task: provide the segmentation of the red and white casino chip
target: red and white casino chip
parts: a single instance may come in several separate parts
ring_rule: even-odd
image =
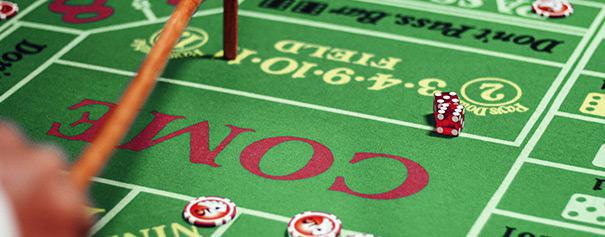
[[[537,0],[532,3],[532,8],[535,13],[541,16],[552,18],[556,18],[567,17],[571,15],[574,11],[573,5],[567,0]]]
[[[206,197],[201,197],[191,200],[185,207],[183,211],[183,218],[193,225],[201,227],[212,227],[224,225],[234,219],[237,212],[235,203],[228,199],[221,197],[208,196]]]
[[[0,20],[5,20],[10,18],[14,16],[18,13],[19,9],[17,4],[9,1],[0,1]]]
[[[291,218],[288,224],[288,232],[290,237],[314,237],[318,236],[325,237],[338,237],[342,229],[342,223],[335,215],[322,212],[308,211],[306,212],[300,213]]]

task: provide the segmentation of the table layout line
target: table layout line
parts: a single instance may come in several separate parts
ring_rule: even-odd
[[[1,41],[12,33],[20,28],[21,28],[21,24],[17,23],[13,24],[12,25],[12,26],[5,31],[1,33],[0,34],[0,41]]]
[[[242,214],[241,212],[238,212],[232,220],[224,225],[218,227],[210,236],[211,237],[221,237],[231,226]]]
[[[574,230],[584,232],[590,233],[594,234],[605,235],[605,230],[597,228],[581,225],[560,221],[528,215],[510,211],[499,209],[494,209],[493,214],[504,216],[516,219],[523,220],[530,222],[543,224],[556,227]]]
[[[295,18],[285,17],[282,16],[255,12],[247,10],[240,10],[238,15],[254,18],[307,26],[336,31],[392,40],[430,46],[440,48],[444,48],[459,51],[484,55],[507,59],[511,60],[531,63],[560,68],[564,67],[563,63],[500,52],[441,42],[416,38],[393,34],[339,25],[318,22]],[[148,20],[137,21],[109,26],[101,27],[85,31],[86,33],[93,34],[105,33],[107,32],[128,29],[148,25],[159,23],[166,21],[169,17],[163,17],[152,21]],[[207,16],[222,13],[222,8],[212,8],[214,9],[203,10],[196,13],[193,17]]]
[[[126,23],[118,24],[91,29],[86,31],[87,33],[91,34],[96,34],[103,33],[120,30],[128,29],[138,27],[155,24],[164,22],[168,20],[168,17],[163,17],[153,20],[143,20],[130,22]],[[203,16],[207,16],[221,13],[223,12],[223,8],[213,8],[205,10],[201,10],[195,13],[192,17],[194,18]]]
[[[520,146],[523,141],[533,126],[533,125],[538,118],[542,111],[540,111],[540,106],[545,107],[547,103],[543,102],[548,102],[549,96],[545,96],[545,97],[540,104],[537,109],[532,116],[529,121],[524,127],[522,131],[512,143],[512,145],[509,141],[505,141],[507,145]],[[151,24],[163,21],[167,19],[160,18],[155,21],[145,21],[132,23],[128,23],[120,25],[117,25],[110,27],[99,28],[95,30],[88,31],[88,33],[96,33],[110,31],[120,29],[124,29],[138,26]],[[202,16],[221,13],[223,9],[218,8],[216,9],[212,9],[201,11],[195,14],[198,16]],[[471,134],[466,134],[472,138],[476,138],[480,139],[482,138]],[[574,54],[578,51],[577,49],[582,48],[580,44],[576,49],[574,52]],[[551,86],[551,90],[558,84],[556,83]],[[569,59],[567,65],[565,66],[569,65],[569,61],[574,61]],[[560,73],[561,76],[565,73]],[[564,71],[566,71],[564,65]],[[428,128],[424,128],[425,130]]]
[[[186,195],[171,192],[157,189],[134,184],[128,183],[123,182],[110,179],[98,177],[94,177],[92,181],[96,182],[132,190],[136,189],[137,191],[170,198],[185,201],[187,202],[193,199],[194,197]],[[250,215],[256,217],[275,221],[284,223],[288,223],[291,218],[279,215],[258,210],[250,209],[238,206],[237,209],[242,214]],[[353,230],[343,229],[343,233],[362,233]]]
[[[563,63],[511,54],[459,45],[398,35],[376,31],[368,30],[345,26],[306,20],[250,11],[248,10],[241,10],[239,15],[255,18],[307,26],[349,33],[367,36],[417,44],[466,52],[479,54],[512,60],[537,64],[548,66],[561,68],[565,66]],[[159,23],[167,21],[168,17],[162,17],[155,20],[145,20],[126,23],[92,29],[83,32],[90,34],[95,34],[138,27],[148,25]],[[194,17],[207,16],[222,13],[222,8],[212,8],[214,9],[202,10],[193,15]],[[33,27],[54,31],[65,31],[65,27],[55,28],[42,24],[38,24],[31,22],[26,23]]]
[[[348,116],[396,125],[414,128],[428,131],[432,131],[434,128],[430,126],[399,120],[377,116],[351,111],[308,103],[259,94],[236,90],[202,84],[163,78],[160,81],[172,84],[194,88],[241,96],[256,99],[294,106],[304,108]],[[461,133],[459,137],[463,137],[488,142],[505,145],[514,146],[513,142],[494,138],[488,137],[466,133]]]
[[[598,176],[605,177],[605,171],[597,170],[586,168],[569,165],[555,162],[547,161],[539,159],[533,158],[527,158],[525,162],[548,167],[575,172]]]
[[[314,27],[346,32],[396,40],[425,45],[481,54],[497,57],[555,67],[563,67],[562,63],[522,56],[480,49],[435,41],[418,39],[414,38],[355,28],[316,22],[293,18],[284,17],[262,13],[257,13],[246,10],[241,10],[240,15],[259,18],[296,24],[301,24]],[[146,25],[167,21],[168,17],[163,17],[152,20],[146,20],[102,27],[85,31],[90,34],[94,34],[116,30],[126,29]],[[203,16],[222,13],[222,8],[216,8],[197,12],[194,16]],[[41,24],[36,26],[39,28],[51,30],[51,27],[43,28]],[[47,0],[39,0],[38,5],[32,4],[38,6]],[[31,6],[27,8],[33,10],[34,7]],[[343,28],[341,31],[337,28]],[[240,0],[240,4],[244,1]],[[23,14],[18,15],[23,17]]]
[[[586,70],[585,69],[582,73],[582,75],[590,76],[594,77],[605,78],[605,72],[601,72]]]
[[[437,4],[421,2],[416,0],[409,1],[373,0],[356,0],[354,1],[388,6],[401,8],[405,8],[420,11],[429,12],[441,15],[448,15],[475,20],[495,23],[526,28],[534,30],[547,31],[558,33],[580,36],[584,35],[587,29],[581,27],[558,24],[537,19],[527,19],[512,15],[504,15],[500,13],[485,12],[477,10],[465,9]]]
[[[33,79],[47,68],[53,64],[55,60],[61,57],[75,47],[89,35],[85,33],[73,39],[70,43],[65,46],[59,51],[56,53],[44,63],[37,68],[16,84],[8,90],[1,95],[0,96],[0,103],[4,102],[8,98]]]
[[[555,114],[558,116],[569,118],[577,120],[580,120],[588,122],[598,123],[603,124],[605,125],[605,119],[601,119],[587,116],[576,114],[559,111]]]
[[[19,21],[19,22],[15,24],[26,27],[36,29],[46,30],[55,32],[72,34],[77,35],[85,33],[85,31],[80,30],[71,28],[56,26],[45,24],[40,23],[23,21]]]
[[[12,87],[1,95],[0,96],[0,103],[1,103],[22,87],[51,65],[56,60],[75,47],[89,35],[85,33],[80,34],[64,47],[45,62]],[[12,18],[6,23],[2,26],[0,26],[0,33],[5,29],[11,25],[15,25],[12,31],[3,32],[5,33],[9,33],[5,35],[3,34],[1,40],[9,34],[14,32],[17,28],[21,27],[20,19],[24,17],[41,5],[45,3],[48,0],[37,0],[16,16]],[[51,31],[57,30],[51,27]]]
[[[250,209],[245,209],[241,212],[248,215],[256,216],[257,217],[261,217],[265,219],[270,220],[286,223],[289,222],[290,218],[283,216],[278,215],[264,212]]]
[[[490,216],[494,211],[518,173],[527,158],[544,133],[573,86],[588,63],[596,49],[600,43],[600,38],[605,35],[605,26],[602,26],[584,53],[567,81],[563,86],[553,102],[549,110],[532,136],[526,145],[523,149],[501,184],[491,198],[471,229],[468,234],[470,236],[478,236],[481,231],[487,222]],[[605,9],[602,9],[593,22],[593,26],[596,21],[598,26],[602,25],[603,18],[605,15]],[[589,32],[591,35],[593,32]]]
[[[151,8],[145,8],[143,9],[142,10],[143,14],[149,19],[147,20],[153,20],[157,19],[157,18]]]
[[[596,32],[605,15],[602,10],[597,16],[589,28],[589,31],[584,35],[563,67],[543,97],[528,121],[524,126],[521,132],[520,132],[515,140],[516,145],[520,146],[527,137],[536,123],[542,115],[560,86],[561,85],[572,68],[576,63],[584,50]]]
[[[280,22],[317,28],[366,36],[416,44],[465,52],[478,54],[518,61],[560,68],[564,66],[563,63],[511,54],[471,47],[424,39],[417,38],[371,30],[369,30],[341,25],[308,20],[271,14],[257,12],[246,10],[240,10],[240,16],[243,16],[271,21]]]
[[[195,197],[175,193],[161,190],[128,183],[99,177],[94,177],[93,180],[94,182],[103,183],[109,185],[123,188],[132,190],[136,189],[141,192],[154,194],[155,195],[186,201],[192,200]]]
[[[29,6],[18,16],[12,19],[0,27],[0,40],[14,32],[22,26],[32,28],[49,30],[64,33],[79,34],[74,39],[19,82],[0,96],[0,104],[54,63],[72,66],[76,63],[59,59],[64,55],[92,34],[135,27],[163,22],[168,19],[160,18],[154,21],[136,22],[98,28],[86,31],[31,22],[20,22],[19,20],[27,14],[46,2],[48,0],[38,0]],[[598,45],[597,40],[593,40],[579,62],[571,76],[558,94],[563,98],[557,97],[533,136],[523,150],[517,161],[521,160],[521,163],[504,189],[503,195],[524,162],[547,166],[572,171],[604,176],[605,172],[540,160],[527,157],[542,135],[555,115],[604,124],[604,120],[558,111],[561,104],[580,74],[587,75],[596,75],[603,77],[605,73],[589,71],[584,68]],[[300,19],[242,10],[243,15],[253,17],[278,21],[346,32],[396,40],[401,39],[409,40],[413,43],[445,48],[446,43],[420,39],[324,23],[312,22]],[[113,208],[103,217],[108,219],[104,224],[100,221],[96,223],[92,230],[95,232],[99,230],[116,215],[141,192],[149,193],[188,201],[192,197],[169,192],[121,182],[96,177],[94,181],[122,187],[128,187],[131,191]],[[479,228],[478,234],[491,214],[495,214],[535,222],[592,233],[605,234],[603,230],[589,227],[501,210],[496,208],[497,204],[502,197],[500,195],[485,221]],[[232,94],[239,94],[243,96],[268,100],[278,100],[298,107],[318,106],[300,102],[207,85],[163,78],[159,80],[167,83]],[[451,45],[456,50],[475,53],[556,67],[562,67],[564,71],[567,64],[503,53],[462,46]],[[333,112],[345,115],[350,114],[358,117],[395,124],[401,123],[407,126],[425,130],[433,130],[428,126],[422,125],[327,107],[319,106],[317,110],[333,110]],[[259,211],[241,208],[241,213],[278,221],[287,222],[289,218]],[[469,134],[465,137],[512,146],[517,146],[517,138],[514,142]],[[196,13],[196,17],[222,13],[222,9],[210,9]],[[605,12],[603,8],[594,21],[601,23]],[[599,33],[595,39],[602,39],[605,35],[605,26]],[[121,72],[116,74],[131,76],[135,73],[112,69]],[[516,161],[506,178],[515,170]],[[92,65],[88,69],[96,68],[111,69]],[[335,29],[344,27],[344,30]],[[497,191],[492,198],[496,197]],[[372,35],[376,33],[381,36]],[[223,234],[219,232],[217,236]]]
[[[92,226],[89,232],[89,236],[91,236],[95,234],[114,218],[117,214],[121,212],[130,202],[136,198],[141,191],[139,189],[135,188],[134,188],[123,198],[108,212]]]
[[[152,6],[149,0],[132,0],[131,6],[135,9],[141,11],[139,12],[143,13],[147,20],[152,21],[157,19],[157,17],[152,9],[151,10]]]
[[[165,78],[161,78],[157,80],[161,82],[198,89],[239,96],[266,101],[294,106],[304,108],[358,118],[385,123],[413,128],[428,131],[432,131],[434,128],[430,126],[399,120],[366,114],[335,108],[302,102],[259,94],[209,85]],[[65,60],[59,59],[55,63],[67,66],[82,68],[84,69],[98,71],[130,77],[134,76],[137,73],[122,70],[93,65]],[[460,136],[471,139],[510,146],[515,146],[514,142],[505,140],[467,133],[461,133]]]
[[[118,24],[107,26],[100,27],[92,29],[85,31],[91,34],[95,34],[126,29],[132,28],[154,24],[166,22],[170,16],[165,16],[159,18],[143,20],[125,23]],[[212,15],[216,14],[223,13],[223,8],[221,7],[212,8],[208,9],[204,9],[202,5],[198,10],[192,17],[193,18]],[[246,0],[238,0],[238,5],[240,5]]]
[[[0,26],[0,32],[4,31],[5,29],[9,27],[13,24],[19,21],[20,21],[20,19],[24,17],[41,5],[47,2],[49,0],[37,0],[24,9],[18,14],[10,19],[3,24],[5,25]]]
[[[574,0],[573,3],[574,4],[588,6],[596,8],[603,8],[605,7],[605,3],[603,3],[587,0]]]

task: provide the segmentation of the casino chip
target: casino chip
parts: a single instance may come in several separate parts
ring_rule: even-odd
[[[290,237],[312,237],[316,236],[327,237],[336,237],[340,234],[342,227],[342,223],[335,215],[323,212],[307,211],[296,215],[289,221],[288,226],[288,232]]]
[[[16,15],[19,10],[17,4],[12,2],[6,1],[0,1],[0,20],[5,20],[10,18]]]
[[[573,13],[574,9],[572,4],[567,0],[537,0],[532,4],[532,8],[535,13],[541,16],[552,18],[556,18],[567,17]]]
[[[207,197],[201,197],[191,200],[185,207],[183,211],[183,217],[191,224],[201,227],[212,227],[224,225],[234,219],[236,214],[236,205],[230,200],[226,198],[209,196]]]

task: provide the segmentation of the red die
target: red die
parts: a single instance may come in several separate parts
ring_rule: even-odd
[[[440,104],[436,107],[438,108],[434,113],[435,122],[438,127],[458,127],[462,128],[464,119],[464,105]]]
[[[436,124],[436,133],[452,136],[458,136],[464,126],[464,106],[460,104],[459,98],[455,92],[436,92],[434,100],[434,116]]]
[[[460,128],[444,127],[437,127],[436,130],[437,133],[445,135],[453,136],[457,137],[460,134],[461,130]]]

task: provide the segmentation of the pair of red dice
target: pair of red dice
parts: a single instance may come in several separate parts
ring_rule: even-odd
[[[434,116],[436,124],[436,132],[444,135],[456,137],[461,133],[461,131],[464,127],[464,106],[460,102],[460,100],[456,92],[436,92],[434,95],[434,105],[433,103]]]

